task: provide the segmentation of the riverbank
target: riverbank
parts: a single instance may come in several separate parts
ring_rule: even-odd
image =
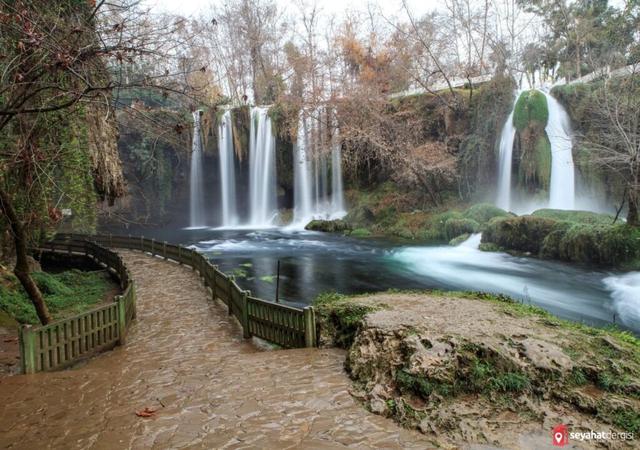
[[[418,429],[439,445],[446,447],[455,446],[462,442],[478,442],[505,447],[521,447],[523,436],[540,434],[550,436],[552,428],[560,424],[567,424],[572,432],[609,429],[638,434],[640,429],[640,341],[629,334],[610,330],[596,329],[560,320],[538,308],[518,304],[503,297],[451,293],[417,292],[413,293],[388,293],[351,297],[329,295],[318,298],[318,316],[321,320],[321,338],[325,345],[338,345],[348,349],[346,366],[354,385],[354,394],[371,411],[394,419],[405,427]]]

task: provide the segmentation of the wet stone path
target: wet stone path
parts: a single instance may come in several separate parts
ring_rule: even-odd
[[[224,305],[208,300],[209,295],[195,273],[188,268],[135,252],[123,251],[123,255],[137,284],[138,300],[138,320],[129,331],[127,345],[96,357],[80,366],[66,371],[0,378],[0,448],[62,448],[124,449],[129,448],[422,448],[430,446],[423,435],[400,428],[391,420],[369,413],[349,395],[350,382],[343,370],[344,353],[336,349],[309,349],[261,351],[250,342],[242,339],[240,327],[228,315]],[[151,418],[139,418],[134,413],[147,407],[156,411]]]

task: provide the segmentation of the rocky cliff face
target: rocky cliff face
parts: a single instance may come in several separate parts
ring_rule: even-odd
[[[606,332],[563,323],[539,310],[488,296],[483,299],[470,295],[414,294],[384,294],[340,300],[318,308],[331,336],[345,336],[334,314],[353,317],[353,310],[366,309],[356,331],[352,331],[346,367],[354,383],[353,393],[374,413],[390,417],[408,427],[415,428],[432,437],[436,445],[450,448],[465,443],[479,443],[509,447],[522,447],[524,442],[534,442],[533,447],[547,446],[552,427],[562,423],[568,424],[572,431],[608,429],[637,433],[640,429],[640,348],[638,341],[625,335],[612,335]]]

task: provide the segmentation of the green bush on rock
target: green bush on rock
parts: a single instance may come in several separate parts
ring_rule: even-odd
[[[521,94],[517,99],[514,110],[513,123],[517,130],[520,132],[532,124],[538,125],[544,128],[547,123],[549,115],[547,101],[545,95],[541,92],[537,90],[529,90]]]
[[[487,225],[482,237],[482,243],[493,243],[500,247],[505,249],[538,254],[545,238],[552,230],[556,222],[550,219],[532,216],[520,216],[509,218],[499,218],[491,220]]]
[[[344,220],[337,219],[335,220],[313,220],[308,224],[305,227],[306,230],[326,232],[342,232],[346,231],[351,230],[351,226]]]
[[[451,240],[459,236],[466,234],[468,235],[477,232],[480,226],[475,220],[464,218],[449,218],[445,223],[445,235],[446,239]]]
[[[463,214],[464,218],[471,219],[482,225],[486,224],[488,222],[495,217],[507,217],[512,215],[506,211],[491,204],[487,203],[479,203],[481,204],[476,204],[467,209]]]

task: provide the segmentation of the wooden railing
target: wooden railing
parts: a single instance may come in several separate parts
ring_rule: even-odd
[[[313,307],[297,308],[253,297],[250,291],[243,290],[235,281],[233,277],[222,272],[203,255],[193,249],[141,237],[109,235],[57,235],[55,242],[91,241],[106,247],[138,250],[183,264],[190,266],[200,274],[205,284],[211,291],[212,299],[219,299],[227,306],[229,314],[236,317],[243,329],[243,337],[248,338],[255,336],[287,348],[313,347],[317,344],[315,314]]]
[[[114,273],[118,278],[124,294],[115,297],[113,303],[95,308],[86,312],[42,326],[22,325],[19,331],[22,373],[29,373],[61,369],[101,351],[107,350],[125,342],[127,329],[136,316],[136,299],[135,286],[124,263],[118,254],[93,242],[82,239],[68,239],[63,241],[56,240],[45,245],[36,251],[57,253],[80,254],[92,259]]]

